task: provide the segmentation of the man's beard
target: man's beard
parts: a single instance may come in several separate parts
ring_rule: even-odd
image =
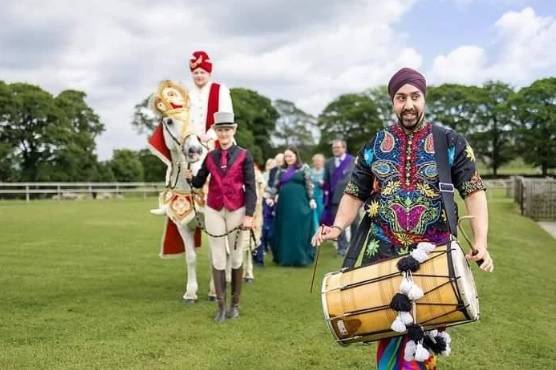
[[[402,111],[400,115],[397,116],[398,120],[404,129],[411,131],[416,129],[423,116],[423,113],[418,111],[414,109],[409,109],[411,110],[406,110]]]

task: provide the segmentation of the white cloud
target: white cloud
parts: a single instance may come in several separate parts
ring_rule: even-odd
[[[11,0],[0,2],[0,78],[9,82],[24,81],[39,85],[55,94],[64,89],[73,88],[87,92],[89,104],[101,115],[107,129],[97,142],[100,158],[109,158],[114,147],[143,148],[146,138],[135,134],[130,124],[134,106],[151,92],[159,80],[170,78],[190,85],[187,59],[193,50],[206,49],[214,61],[214,78],[231,87],[248,87],[270,97],[291,100],[310,113],[318,114],[327,103],[342,93],[359,91],[374,85],[386,84],[391,74],[403,65],[423,69],[424,60],[419,50],[408,45],[408,36],[396,30],[399,20],[411,11],[416,0],[389,0],[377,1],[355,0],[308,1],[239,0],[203,2],[195,1],[161,0],[156,2],[141,0],[74,2],[70,0]],[[533,75],[554,72],[556,50],[550,45],[556,39],[554,17],[538,17],[531,8],[519,12],[507,12],[494,26],[497,36],[491,50],[472,45],[461,47],[437,57],[433,62],[429,78],[432,82],[457,81],[469,83],[481,82],[488,78],[498,78],[517,83],[529,81]]]
[[[332,99],[342,93],[361,90],[373,84],[384,84],[394,70],[408,63],[418,68],[423,61],[417,50],[404,47],[404,35],[394,32],[395,23],[413,6],[414,0],[375,1],[355,0],[317,1],[232,1],[208,2],[167,0],[155,2],[139,1],[99,1],[86,3],[67,0],[41,1],[4,1],[0,6],[0,51],[0,77],[7,81],[25,81],[37,84],[55,94],[66,88],[80,89],[88,93],[88,101],[99,114],[106,125],[106,132],[97,140],[100,158],[108,158],[115,147],[144,148],[145,138],[135,134],[130,124],[134,105],[149,94],[159,80],[169,78],[190,84],[186,61],[193,50],[202,49],[209,51],[214,63],[214,77],[228,85],[252,88],[272,98],[283,98],[297,102],[303,108],[316,115]]]
[[[551,46],[556,38],[556,18],[538,16],[533,9],[528,7],[519,12],[511,11],[504,14],[495,24],[496,37],[487,49],[474,45],[459,47],[445,55],[440,55],[435,58],[429,75],[432,83],[455,82],[470,84],[479,84],[489,80],[499,79],[519,86],[529,83],[538,76],[556,74],[556,49]]]

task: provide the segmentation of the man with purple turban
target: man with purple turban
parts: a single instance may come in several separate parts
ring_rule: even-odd
[[[448,197],[456,188],[464,200],[469,215],[473,217],[471,223],[474,239],[473,247],[477,252],[466,256],[469,260],[479,261],[481,269],[489,272],[493,270],[493,261],[487,250],[488,215],[485,186],[478,173],[473,150],[462,135],[439,126],[434,126],[425,120],[426,79],[422,74],[410,68],[403,68],[393,75],[388,85],[388,90],[397,120],[393,125],[377,132],[358,154],[353,174],[344,192],[335,221],[331,227],[323,226],[313,238],[313,245],[318,245],[325,240],[337,239],[344,229],[351,224],[356,217],[361,206],[365,209],[364,219],[355,236],[359,242],[351,245],[343,267],[353,267],[358,260],[363,265],[372,264],[384,259],[404,255],[415,249],[418,243],[427,242],[436,245],[447,244],[455,230],[454,222],[456,215],[453,199]],[[382,370],[423,369],[435,369],[437,349],[425,345],[419,355],[406,349],[406,344],[410,341],[407,335],[380,340],[377,349],[377,369]],[[446,153],[436,153],[433,131],[446,136]],[[452,183],[439,181],[439,175],[450,175]]]

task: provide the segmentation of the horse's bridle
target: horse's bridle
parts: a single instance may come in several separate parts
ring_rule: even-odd
[[[196,136],[198,140],[200,145],[203,146],[208,152],[208,147],[202,143],[199,136],[193,133],[189,133],[184,137],[182,142],[172,133],[168,127],[173,121],[170,117],[166,120],[162,119],[161,123],[165,131],[180,149],[184,155],[182,145],[186,142],[188,138],[192,136]],[[181,166],[178,165],[178,169],[175,180],[173,186],[171,182],[171,177],[165,185],[167,188],[174,189],[177,185],[177,184],[181,170]],[[174,162],[171,161],[171,175],[174,171],[173,169],[174,167]],[[188,170],[191,166],[191,162],[187,162]],[[169,123],[166,121],[170,121]]]
[[[214,238],[226,237],[232,233],[232,232],[237,231],[237,233],[234,245],[234,249],[236,250],[240,234],[243,228],[240,225],[222,234],[218,235],[210,233],[203,225],[198,212],[195,205],[193,198],[191,203],[193,208],[196,222],[198,227],[202,230],[208,235]],[[198,140],[200,145],[204,147],[208,152],[208,147],[202,143],[199,136],[193,133],[189,133],[183,138],[183,142],[180,142],[172,133],[167,126],[166,121],[162,120],[161,122],[165,130],[182,151],[184,155],[182,145],[186,142],[188,138],[192,136],[196,136]],[[181,166],[178,166],[178,170],[175,182],[173,186],[170,184],[165,185],[171,189],[174,189],[177,183],[181,169]],[[250,250],[251,248],[251,243],[256,241],[254,234],[254,230],[250,229]],[[187,181],[192,190],[193,188],[192,183],[189,179]],[[187,161],[188,169],[190,169],[191,163]],[[172,162],[172,173],[174,163]]]

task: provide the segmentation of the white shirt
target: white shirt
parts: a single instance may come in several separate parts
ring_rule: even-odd
[[[210,81],[201,88],[199,88],[195,85],[189,90],[190,102],[190,130],[197,135],[201,137],[207,134],[212,139],[216,138],[215,132],[211,129],[207,132],[205,132],[209,94],[213,82]],[[222,84],[220,84],[219,97],[219,105],[218,110],[224,112],[233,112],[233,109],[231,97],[229,89]]]
[[[343,154],[343,155],[339,157],[335,157],[335,167],[337,168],[346,157],[346,153]]]

